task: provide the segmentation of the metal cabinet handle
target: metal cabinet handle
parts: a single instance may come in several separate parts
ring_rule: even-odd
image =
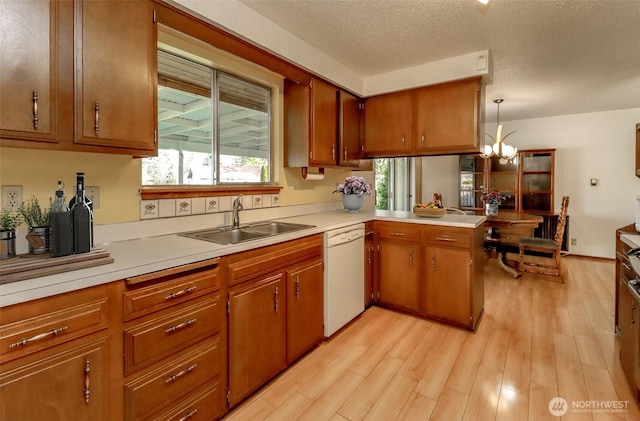
[[[185,421],[194,416],[199,411],[196,409],[192,409],[194,410],[188,411],[186,415],[178,420],[179,421]]]
[[[346,145],[344,148],[344,160],[346,161],[348,156],[347,147]]]
[[[624,262],[622,262],[623,267],[631,272],[632,268],[628,263]]]
[[[432,265],[432,270],[435,270],[435,253],[432,253],[432,257],[431,261]]]
[[[332,145],[331,149],[331,153],[332,159],[334,162],[336,158],[335,157],[335,145]]]
[[[452,242],[454,242],[457,241],[453,238],[449,237],[437,237],[436,239],[439,241]]]
[[[405,143],[405,137],[403,134],[401,141],[402,139],[402,144],[404,147]]]
[[[169,293],[164,299],[169,300],[180,297],[186,294],[193,292],[196,288],[196,286],[190,286],[181,291]]]
[[[296,299],[299,299],[300,297],[300,284],[299,275],[296,276],[295,287],[295,295]]]
[[[165,384],[167,384],[175,381],[187,374],[192,372],[196,367],[198,365],[194,364],[189,366],[183,370],[173,375],[171,375],[165,380]]]
[[[90,361],[88,358],[85,362],[84,372],[85,374],[84,390],[84,394],[85,402],[89,404],[90,398],[90,372],[91,368],[90,365]]]
[[[424,145],[425,136],[424,131],[421,136],[421,144]]]
[[[96,101],[94,111],[95,109],[95,123],[94,127],[96,135],[99,133],[99,109],[100,111],[99,103],[100,102]]]
[[[367,260],[368,264],[371,264],[372,262],[372,253],[373,249],[370,245],[367,250],[367,255],[368,253]]]
[[[396,236],[405,236],[405,234],[400,232],[390,232],[389,235]]]
[[[33,91],[33,125],[35,130],[39,129],[38,128],[39,117],[38,108],[38,96],[37,91],[35,88]]]
[[[30,338],[24,338],[17,342],[9,345],[10,349],[17,347],[26,345],[29,343],[41,340],[46,338],[50,336],[54,336],[58,334],[67,330],[69,326],[62,326],[64,327],[54,329],[50,331],[38,334]]]
[[[277,286],[275,286],[274,293],[274,311],[277,312],[279,311],[279,287]]]
[[[193,319],[188,320],[175,326],[170,327],[166,329],[165,328],[165,333],[169,334],[177,331],[192,325],[196,323],[197,319],[193,317]]]
[[[413,267],[413,249],[410,249],[409,252],[409,267]]]

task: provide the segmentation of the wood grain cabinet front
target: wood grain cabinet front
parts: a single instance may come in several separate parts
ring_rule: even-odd
[[[23,139],[28,141],[57,142],[58,130],[58,86],[57,79],[59,62],[58,37],[58,1],[1,1],[0,6],[0,26],[3,38],[0,48],[0,122],[0,139]]]
[[[223,258],[209,260],[125,279],[126,289],[123,294],[123,315],[124,391],[124,420],[177,419],[184,417],[206,420],[215,419],[227,411],[226,391],[227,377],[227,324],[225,300],[226,284]],[[210,400],[206,404],[202,399]]]
[[[230,289],[229,294],[229,389],[230,404],[232,407],[286,367],[286,286],[283,272],[262,277]]]
[[[120,417],[118,401],[110,401],[111,380],[110,375],[111,369],[117,370],[118,365],[110,362],[109,306],[112,298],[117,296],[109,286],[104,285],[0,308],[0,418],[8,420],[108,420]]]
[[[364,129],[362,157],[367,158],[398,156],[406,156],[411,154],[411,117],[412,95],[411,90],[392,93],[366,98],[364,102]]]
[[[290,364],[318,343],[324,338],[324,330],[323,313],[324,307],[323,262],[321,258],[317,258],[291,268],[286,271],[287,285],[287,364]]]

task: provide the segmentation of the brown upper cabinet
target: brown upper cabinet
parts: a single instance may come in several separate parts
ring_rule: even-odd
[[[309,84],[297,83],[289,80],[285,80],[285,95],[284,99],[285,123],[286,165],[290,167],[335,167],[340,166],[357,167],[359,163],[360,135],[360,111],[358,98],[321,79],[312,78]]]
[[[4,146],[144,155],[155,155],[157,151],[156,134],[156,28],[153,19],[153,4],[151,0],[139,1],[63,1],[52,0],[41,2],[1,2],[0,15],[12,17],[2,22],[3,28],[13,38],[2,44],[0,60],[0,146]]]
[[[59,52],[57,46],[58,23],[59,19],[57,2],[32,2],[2,1],[0,5],[0,13],[3,30],[3,41],[0,45],[0,117],[0,138],[47,142],[56,142],[58,133],[58,85],[57,80],[59,61]],[[10,21],[10,29],[5,27]]]
[[[364,130],[362,156],[369,158],[395,156],[405,156],[411,154],[411,113],[412,91],[401,91],[367,98],[364,102]]]
[[[363,157],[367,158],[393,156],[411,156],[470,152],[479,151],[484,112],[484,82],[480,76],[426,87],[366,98],[364,106],[364,138]]]
[[[80,52],[75,57],[76,72],[79,76],[76,80],[76,143],[119,148],[131,148],[156,153],[157,102],[156,73],[157,64],[156,29],[153,19],[153,5],[151,1],[120,1],[116,6],[110,1],[93,1],[77,1],[75,5],[76,23],[75,40]]]

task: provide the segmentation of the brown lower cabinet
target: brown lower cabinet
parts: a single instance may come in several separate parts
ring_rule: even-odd
[[[637,401],[640,403],[640,298],[630,290],[629,282],[635,280],[638,276],[631,265],[627,254],[632,248],[621,240],[620,235],[627,233],[636,234],[635,225],[631,224],[616,231],[616,298],[615,317],[616,323],[615,330],[618,336],[620,348],[619,354],[621,366],[627,381]]]
[[[323,240],[321,235],[315,235],[272,246],[264,247],[228,256],[229,314],[229,407],[236,405],[323,339]]]
[[[192,418],[197,412],[199,419],[214,419],[227,411],[226,393],[227,354],[226,337],[227,327],[225,309],[226,285],[221,267],[221,258],[126,279],[123,297],[123,310],[124,398],[124,421]],[[206,402],[194,397],[207,396]]]
[[[0,309],[0,417],[5,420],[35,421],[40,420],[108,420],[121,418],[117,407],[110,407],[110,381],[109,306],[114,304],[107,285],[37,300]]]
[[[230,406],[235,405],[286,367],[286,295],[284,274],[281,272],[274,275],[262,277],[229,290],[229,360],[230,366],[229,391]]]
[[[380,305],[387,306],[475,330],[482,314],[484,303],[484,288],[483,227],[465,228],[382,221],[376,223],[377,239],[377,277],[374,296]]]

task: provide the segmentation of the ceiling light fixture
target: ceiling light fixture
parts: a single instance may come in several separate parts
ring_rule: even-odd
[[[477,0],[478,2],[485,5],[488,4],[489,0]]]
[[[486,135],[490,137],[494,142],[493,146],[485,144],[480,154],[481,158],[488,158],[495,157],[499,158],[500,164],[505,164],[512,161],[517,155],[517,148],[506,144],[504,142],[506,138],[515,132],[510,132],[502,138],[502,126],[499,119],[499,111],[500,105],[503,101],[503,99],[497,99],[493,102],[497,104],[497,133],[495,138],[487,133]]]

